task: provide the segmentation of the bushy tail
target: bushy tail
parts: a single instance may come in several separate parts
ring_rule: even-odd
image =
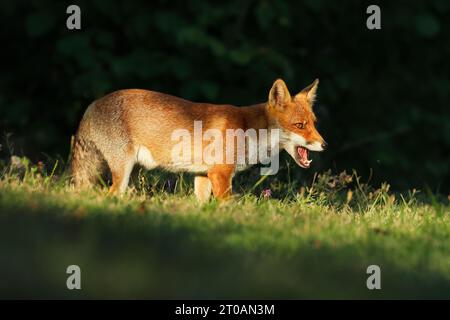
[[[71,171],[72,181],[76,187],[87,187],[91,186],[98,181],[103,172],[105,162],[103,156],[96,146],[94,142],[89,140],[82,133],[78,132],[72,144],[71,165]]]

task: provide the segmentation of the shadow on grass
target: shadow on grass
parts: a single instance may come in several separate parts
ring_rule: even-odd
[[[387,259],[388,249],[374,245],[365,247],[369,252],[362,252],[361,246],[350,244],[333,247],[313,242],[305,242],[292,251],[279,250],[275,247],[261,245],[253,247],[226,244],[223,238],[246,233],[250,227],[234,224],[222,224],[211,230],[200,218],[151,212],[141,215],[135,213],[113,214],[109,215],[101,212],[92,213],[82,218],[61,214],[60,208],[50,206],[45,210],[31,210],[27,205],[11,207],[1,205],[0,218],[0,298],[149,298],[153,299],[198,298],[220,299],[261,298],[289,299],[316,298],[443,298],[450,296],[450,280],[425,268],[405,269]],[[66,267],[73,264],[80,265],[82,272],[82,290],[69,291],[66,287]],[[378,264],[382,271],[382,290],[371,290],[366,289],[366,267],[371,264]]]

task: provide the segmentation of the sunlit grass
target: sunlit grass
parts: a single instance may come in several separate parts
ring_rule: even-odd
[[[8,282],[0,284],[0,296],[38,297],[205,298],[329,298],[450,297],[450,221],[448,200],[434,196],[432,200],[414,190],[402,194],[390,192],[388,183],[375,189],[361,182],[356,173],[333,175],[329,172],[317,176],[311,186],[301,188],[293,182],[271,184],[271,193],[263,192],[263,186],[247,185],[247,190],[223,204],[214,200],[203,205],[198,203],[192,193],[191,176],[168,176],[161,172],[151,173],[137,172],[130,190],[125,195],[110,197],[101,185],[95,189],[80,191],[71,186],[60,162],[54,162],[47,168],[42,164],[32,164],[25,159],[17,158],[1,167],[0,190],[0,247],[4,257],[0,269]],[[83,291],[74,293],[65,289],[65,266],[78,263],[83,271]],[[366,288],[366,267],[375,263],[382,268],[382,291],[371,291]]]

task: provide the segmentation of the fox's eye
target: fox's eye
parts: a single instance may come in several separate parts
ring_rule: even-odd
[[[299,129],[303,129],[305,125],[305,123],[295,123],[294,125]]]

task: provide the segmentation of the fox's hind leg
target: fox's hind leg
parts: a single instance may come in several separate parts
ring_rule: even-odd
[[[112,179],[112,185],[109,190],[109,194],[123,193],[126,189],[128,185],[131,173],[135,163],[134,159],[131,155],[127,157],[122,159],[117,159],[108,161],[108,164],[111,171]]]
[[[212,189],[212,185],[211,182],[208,177],[198,175],[200,176],[195,176],[194,183],[194,192],[197,198],[200,202],[206,202],[210,197]]]

